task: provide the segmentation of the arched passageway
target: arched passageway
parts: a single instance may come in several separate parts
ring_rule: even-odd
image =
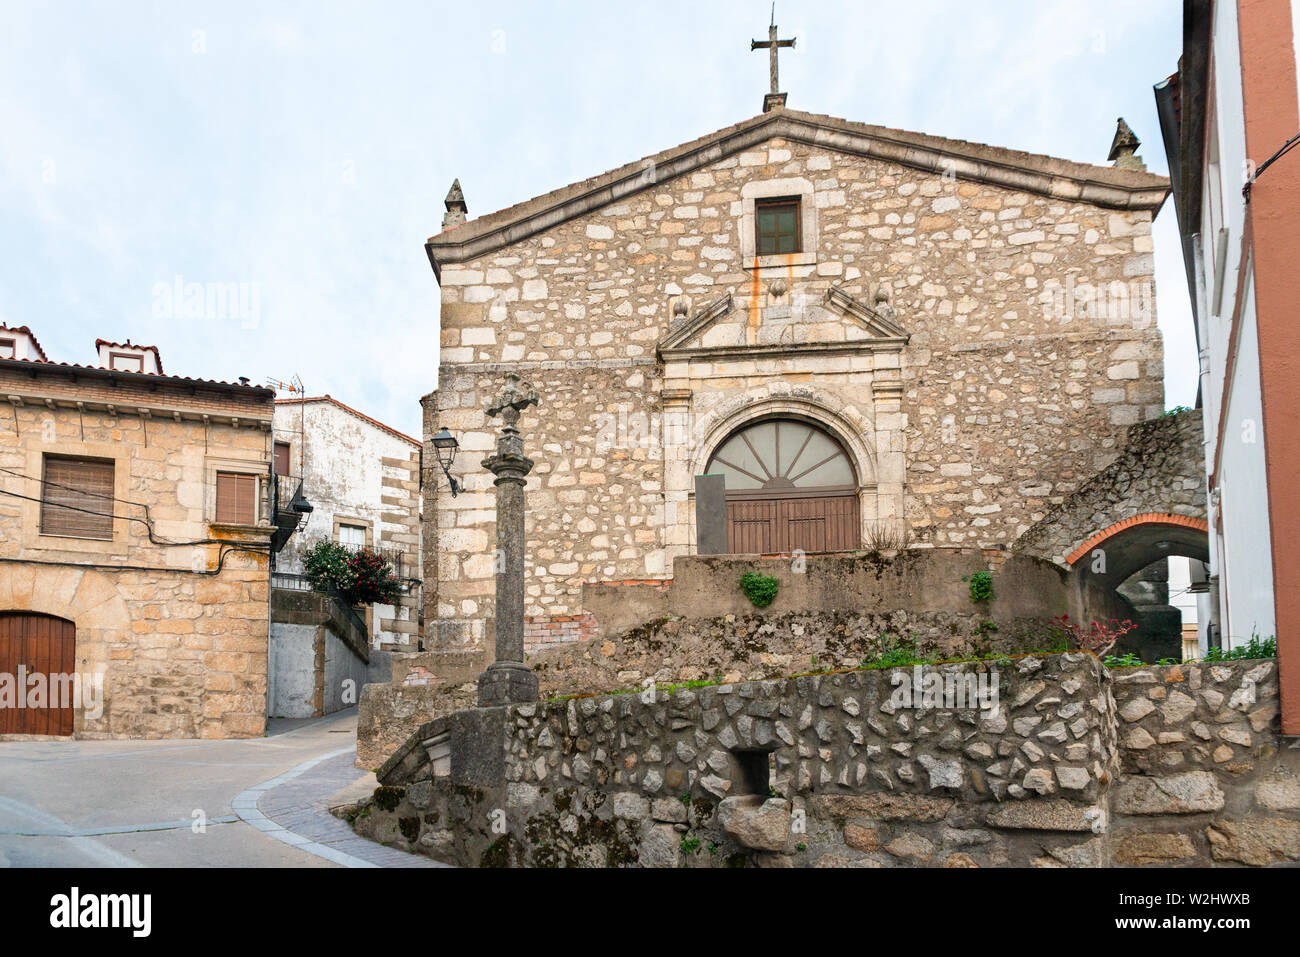
[[[1071,590],[1077,618],[1084,623],[1113,619],[1133,619],[1140,627],[1120,641],[1115,653],[1134,652],[1147,662],[1181,657],[1181,614],[1168,605],[1167,590],[1149,604],[1125,596],[1119,589],[1128,582],[1130,595],[1139,594],[1132,587],[1145,570],[1176,555],[1208,563],[1208,527],[1204,519],[1161,513],[1149,513],[1127,518],[1093,534],[1069,554]]]

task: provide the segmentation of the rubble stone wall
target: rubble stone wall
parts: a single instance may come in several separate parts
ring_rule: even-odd
[[[997,701],[990,707],[932,707],[972,702],[899,697],[913,669],[858,671],[682,690],[650,700],[638,694],[569,699],[459,713],[428,723],[378,772],[383,787],[355,822],[360,833],[454,863],[476,866],[1028,866],[1261,865],[1299,862],[1300,757],[1276,736],[1276,673],[1272,661],[1152,668],[1113,675],[1090,655],[1078,652],[936,667],[931,672],[945,682],[997,676]],[[1134,734],[1185,735],[1182,759],[1163,757]],[[1220,744],[1231,748],[1232,759],[1214,761]]]

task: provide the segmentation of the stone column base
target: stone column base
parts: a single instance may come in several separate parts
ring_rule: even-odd
[[[526,664],[513,662],[495,662],[478,677],[479,707],[492,707],[520,703],[532,703],[538,700],[539,686],[537,677]]]

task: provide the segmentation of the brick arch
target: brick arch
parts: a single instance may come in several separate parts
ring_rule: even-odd
[[[1089,537],[1065,558],[1066,563],[1072,566],[1096,548],[1115,536],[1141,525],[1158,525],[1188,528],[1204,533],[1208,535],[1208,521],[1203,518],[1175,514],[1151,512],[1130,517],[1114,523]]]

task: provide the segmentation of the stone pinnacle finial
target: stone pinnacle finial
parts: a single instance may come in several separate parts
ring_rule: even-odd
[[[1141,157],[1135,155],[1137,150],[1140,146],[1140,141],[1122,117],[1117,120],[1117,127],[1108,158],[1118,168],[1127,169],[1146,170],[1145,164]]]
[[[445,199],[446,212],[442,222],[442,227],[444,231],[467,221],[467,205],[458,179],[454,179],[453,183]]]

